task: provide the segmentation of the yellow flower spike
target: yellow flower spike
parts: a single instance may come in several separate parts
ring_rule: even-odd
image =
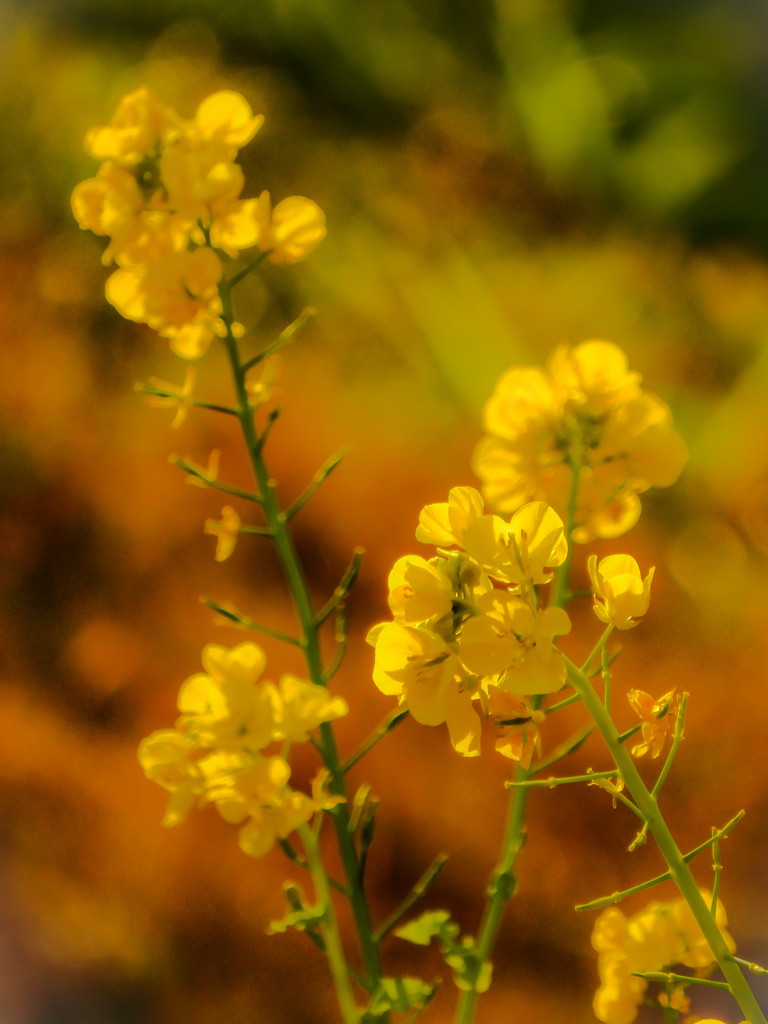
[[[483,516],[468,525],[464,539],[464,547],[492,578],[515,585],[523,583],[536,584],[549,582],[553,575],[546,570],[556,567],[566,560],[568,548],[562,520],[546,502],[531,502],[519,509],[508,523],[496,516]]]
[[[593,607],[598,619],[607,624],[613,623],[620,630],[630,629],[637,625],[636,619],[641,617],[647,612],[650,601],[650,591],[655,569],[651,568],[644,581],[641,576],[637,561],[629,555],[618,554],[607,556],[598,563],[597,555],[589,555],[588,566],[594,597]]]
[[[499,676],[498,685],[509,693],[527,695],[555,692],[564,685],[567,674],[564,658],[552,647],[554,636],[569,633],[572,625],[564,609],[552,607],[534,614],[526,603],[508,592],[495,590],[478,598],[477,604],[482,614],[469,620],[464,626],[460,638],[460,658],[469,670],[482,676]]]
[[[389,591],[389,605],[395,618],[410,624],[441,617],[451,611],[453,594],[453,586],[450,579],[441,571],[419,556],[409,555],[398,559],[389,575],[388,581]]]
[[[222,519],[218,521],[208,518],[204,525],[204,534],[218,536],[215,559],[221,562],[230,557],[234,550],[237,542],[241,520],[236,511],[231,506],[227,506],[222,509]]]
[[[176,408],[176,414],[170,425],[172,429],[176,429],[183,424],[192,405],[192,397],[196,376],[196,371],[191,365],[186,368],[185,381],[181,388],[152,377],[148,382],[155,387],[171,393],[167,396],[155,395],[147,395],[145,399],[147,405],[158,408]]]
[[[206,488],[217,479],[220,461],[220,450],[214,448],[209,455],[207,467],[202,467],[197,464],[190,458],[185,459],[184,461],[199,472],[200,476],[188,474],[186,478],[186,483],[197,486],[202,488]],[[168,460],[173,463],[176,463],[176,456],[172,455]]]
[[[419,525],[416,531],[416,539],[424,543],[442,546],[463,546],[464,536],[469,525],[483,515],[484,503],[481,495],[474,487],[455,487],[450,490],[447,503],[438,503],[425,506],[419,516]]]
[[[373,680],[382,693],[398,696],[407,707],[416,721],[424,725],[447,724],[454,749],[465,756],[479,755],[480,721],[472,706],[472,693],[467,687],[457,655],[442,637],[423,627],[407,626],[394,621],[372,629],[368,635],[367,641],[375,644],[376,653]]]
[[[85,147],[90,155],[101,160],[112,159],[124,166],[133,166],[139,163],[156,148],[162,135],[171,126],[174,116],[145,85],[122,98],[108,126],[97,126],[88,131],[85,138]]]
[[[261,250],[270,252],[269,261],[279,264],[292,264],[305,258],[323,239],[327,233],[324,213],[313,201],[301,196],[291,196],[281,201],[273,210],[271,206],[270,193],[265,191],[259,197],[255,211],[259,224],[258,246]]]
[[[348,799],[344,796],[336,795],[331,795],[328,788],[330,780],[330,771],[326,768],[320,768],[311,783],[313,801],[317,810],[330,810],[342,803],[346,803]]]
[[[170,793],[168,805],[162,822],[164,826],[171,827],[185,819],[194,805],[196,798],[204,793],[204,782],[196,762],[190,758],[197,748],[193,740],[174,729],[155,731],[141,742],[138,751],[138,759],[148,778],[156,782]]]
[[[672,704],[675,693],[674,689],[655,701],[651,696],[644,692],[633,688],[627,695],[630,704],[635,711],[643,720],[642,734],[643,742],[632,748],[632,755],[639,758],[650,750],[652,758],[657,758],[662,750],[668,733],[673,723]]]
[[[529,769],[535,751],[541,755],[541,741],[538,727],[546,718],[543,712],[531,709],[526,702],[491,684],[488,688],[488,711],[493,720],[496,739],[495,747],[503,756],[520,762],[523,768]]]
[[[221,90],[209,96],[200,103],[195,114],[194,123],[198,136],[204,140],[215,139],[238,149],[247,144],[256,134],[264,123],[264,115],[253,115],[252,110],[246,99],[239,93],[228,90]]]
[[[279,711],[275,725],[274,738],[287,740],[293,742],[306,742],[309,738],[309,733],[323,722],[329,722],[347,715],[349,710],[347,702],[341,696],[333,696],[325,686],[317,685],[290,674],[284,674],[280,680],[277,690],[279,697]]]

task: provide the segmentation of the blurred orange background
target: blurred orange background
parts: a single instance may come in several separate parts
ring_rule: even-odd
[[[160,827],[165,795],[142,775],[135,753],[140,738],[174,722],[177,687],[198,668],[204,643],[241,643],[244,634],[215,622],[199,595],[225,600],[280,629],[292,630],[292,609],[274,557],[260,537],[243,537],[229,562],[217,564],[202,522],[220,513],[221,496],[186,486],[171,452],[205,463],[212,447],[222,449],[221,478],[248,487],[248,468],[235,424],[200,409],[170,433],[170,413],[146,408],[132,385],[153,375],[180,385],[184,366],[148,328],[121,320],[103,299],[102,241],[78,230],[69,213],[69,192],[96,169],[81,147],[86,128],[108,121],[121,95],[145,83],[185,117],[216,88],[237,89],[268,120],[242,157],[249,194],[309,195],[328,213],[329,237],[304,265],[266,268],[239,289],[237,316],[268,342],[308,304],[319,313],[286,353],[276,399],[283,409],[267,453],[286,504],[342,444],[352,451],[295,522],[297,542],[318,604],[332,591],[356,544],[366,547],[363,570],[350,602],[350,651],[334,685],[352,707],[338,729],[342,751],[350,752],[392,707],[372,684],[367,628],[388,616],[385,578],[396,557],[421,550],[413,536],[420,508],[475,480],[468,465],[496,377],[510,365],[542,362],[555,344],[602,336],[622,346],[647,387],[669,402],[692,457],[676,486],[644,495],[641,523],[625,538],[589,545],[600,554],[622,550],[657,568],[651,610],[639,629],[624,635],[614,674],[616,721],[634,725],[626,689],[690,691],[686,738],[661,799],[681,849],[692,848],[744,807],[747,816],[723,849],[722,895],[741,956],[768,964],[768,763],[766,759],[768,614],[768,125],[766,11],[751,4],[626,4],[619,13],[598,2],[376,0],[356,7],[314,1],[176,5],[75,0],[3,8],[0,163],[0,567],[2,590],[0,705],[0,1020],[5,1024],[268,1024],[338,1020],[325,962],[301,934],[265,935],[269,921],[282,916],[282,879],[302,880],[278,851],[257,862],[239,852],[235,831],[209,809],[170,831]],[[653,843],[627,854],[636,821],[597,788],[565,787],[533,793],[518,896],[510,903],[496,953],[493,988],[480,1002],[479,1022],[590,1023],[598,970],[589,939],[595,914],[576,915],[573,905],[634,884],[663,870]],[[510,767],[487,742],[479,760],[461,760],[444,731],[405,721],[350,774],[352,786],[368,781],[382,801],[368,875],[374,917],[383,920],[439,850],[451,858],[422,907],[449,907],[465,931],[475,931],[502,833]],[[457,994],[438,954],[389,937],[382,948],[387,972],[446,978],[424,1021],[449,1022]],[[602,628],[583,599],[570,607],[575,630],[561,645],[577,662],[591,649]],[[199,365],[201,395],[229,401],[224,353],[214,349]],[[705,989],[694,993],[693,1013],[737,1021],[736,1005]],[[563,740],[586,716],[576,705],[547,721],[545,750]],[[609,765],[594,736],[562,768],[570,773]],[[302,667],[293,652],[265,638],[271,676]],[[317,766],[311,748],[295,752],[294,777],[305,783]],[[667,886],[626,902],[629,913],[673,891]],[[694,866],[701,885],[711,885],[711,864],[705,855]],[[578,550],[576,583],[584,586],[586,549]]]

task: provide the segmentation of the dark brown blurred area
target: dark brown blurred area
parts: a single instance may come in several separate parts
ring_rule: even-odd
[[[378,0],[358,7],[309,1],[178,5],[81,0],[1,7],[0,372],[0,1021],[4,1024],[280,1024],[338,1019],[326,965],[304,936],[264,934],[282,912],[281,881],[305,882],[277,850],[260,862],[239,852],[235,831],[209,809],[170,831],[160,827],[165,794],[144,778],[135,756],[140,738],[174,722],[177,687],[198,668],[204,643],[241,643],[244,634],[217,623],[198,598],[209,595],[290,632],[293,612],[274,557],[260,537],[242,537],[231,560],[219,565],[201,525],[228,501],[185,484],[169,453],[205,462],[212,447],[222,450],[221,479],[249,486],[243,446],[229,419],[198,409],[173,433],[170,412],[146,408],[132,385],[152,375],[180,385],[185,367],[149,329],[121,320],[103,298],[102,242],[78,230],[68,209],[70,190],[96,169],[81,147],[85,129],[107,121],[121,95],[145,83],[186,117],[216,88],[240,89],[267,124],[242,155],[249,194],[307,195],[328,213],[329,237],[304,265],[266,268],[239,289],[237,316],[254,331],[246,347],[269,341],[309,303],[319,314],[286,352],[275,400],[283,408],[267,454],[286,503],[296,496],[326,458],[345,444],[352,450],[294,524],[316,602],[330,595],[358,543],[367,550],[349,606],[351,648],[333,686],[351,705],[338,730],[341,750],[350,753],[392,707],[373,685],[366,629],[387,616],[386,575],[399,555],[421,551],[413,536],[420,508],[460,484],[476,484],[468,465],[495,378],[510,365],[542,362],[555,344],[602,336],[624,347],[647,387],[669,402],[692,459],[674,488],[645,494],[641,522],[626,538],[590,545],[589,552],[627,551],[656,572],[651,610],[639,629],[623,635],[614,674],[616,719],[634,725],[626,689],[690,691],[686,738],[661,799],[681,849],[696,846],[743,807],[747,816],[723,848],[722,896],[740,955],[768,965],[768,696],[768,263],[766,14],[758,4],[569,4],[510,0],[447,4]],[[663,869],[652,842],[629,855],[636,821],[598,788],[565,787],[533,793],[518,896],[510,903],[494,960],[494,985],[479,1007],[480,1022],[590,1023],[598,970],[589,939],[595,914],[576,915],[574,905],[648,879]],[[422,907],[449,907],[465,931],[475,931],[503,829],[510,767],[487,740],[480,759],[462,760],[444,731],[406,721],[351,772],[351,784],[369,782],[382,801],[368,875],[374,917],[382,921],[441,849],[451,858]],[[450,1021],[457,993],[437,953],[389,937],[382,948],[387,972],[446,979],[424,1021]],[[574,629],[561,646],[577,662],[590,651],[602,628],[584,600],[571,607]],[[229,402],[224,354],[215,349],[199,363],[199,395]],[[552,749],[585,719],[577,705],[547,721],[544,749]],[[738,1021],[736,1005],[706,991],[693,993],[693,1013]],[[595,737],[561,767],[571,774],[609,765]],[[294,652],[265,637],[270,677],[302,667]],[[310,748],[293,751],[294,778],[305,787],[317,764]],[[667,886],[626,902],[628,913],[672,892]],[[702,855],[694,870],[702,885],[711,885],[711,863]],[[575,582],[586,586],[586,550],[578,550]]]

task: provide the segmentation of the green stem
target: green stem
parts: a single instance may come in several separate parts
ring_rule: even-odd
[[[668,982],[671,984],[677,982],[717,988],[731,991],[729,984],[725,982],[719,982],[707,979],[671,973],[659,972],[631,972],[633,977],[639,977],[651,982],[661,983],[663,984]]]
[[[746,1019],[752,1024],[768,1024],[741,970],[730,958],[728,947],[701,894],[692,874],[674,840],[654,797],[645,786],[631,757],[619,739],[619,735],[610,716],[587,677],[571,662],[566,658],[569,680],[579,692],[584,703],[599,729],[622,776],[629,791],[643,815],[669,869],[670,874],[694,915]]]
[[[325,945],[325,950],[336,990],[338,1001],[345,1024],[358,1024],[359,1016],[342,947],[328,880],[316,840],[311,829],[305,824],[300,826],[298,831],[305,849],[307,860],[313,879],[317,901],[323,911],[321,930]]]
[[[303,638],[301,643],[311,681],[317,685],[325,685],[317,625],[302,567],[287,525],[287,514],[279,510],[275,490],[275,483],[271,478],[264,460],[245,383],[246,371],[241,361],[237,343],[231,331],[233,319],[230,287],[221,284],[219,289],[227,333],[223,340],[230,361],[238,403],[238,416],[249,454],[267,524],[274,532],[273,541],[300,622]],[[382,976],[379,952],[373,938],[373,932],[367,900],[362,884],[359,858],[348,825],[347,803],[341,803],[327,813],[332,817],[366,969],[371,983],[375,988]],[[345,781],[332,726],[326,722],[320,726],[322,756],[330,774],[329,790],[334,795],[346,797]]]

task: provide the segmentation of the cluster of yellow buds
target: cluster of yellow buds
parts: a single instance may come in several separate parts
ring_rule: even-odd
[[[448,502],[424,507],[415,537],[422,542],[438,545],[438,556],[428,561],[415,554],[398,559],[389,577],[389,602],[395,621],[375,625],[367,639],[376,648],[374,681],[382,692],[397,696],[419,723],[430,725],[447,724],[454,748],[467,757],[480,753],[480,719],[472,704],[477,699],[486,715],[493,717],[497,727],[496,748],[505,755],[529,765],[538,740],[537,724],[543,716],[530,708],[524,697],[559,690],[566,680],[566,662],[553,647],[554,637],[570,632],[571,623],[563,608],[539,608],[536,586],[552,580],[552,571],[566,559],[568,548],[561,519],[545,502],[532,502],[519,509],[509,523],[494,515],[485,515],[482,496],[473,487],[452,488]]]
[[[170,793],[163,824],[170,827],[185,819],[195,804],[214,803],[225,821],[240,825],[239,842],[243,851],[256,858],[266,854],[278,838],[283,839],[320,809],[332,806],[335,799],[324,793],[322,772],[314,782],[312,798],[287,787],[291,772],[285,756],[291,743],[307,741],[313,728],[348,714],[348,706],[341,697],[333,697],[325,687],[285,674],[277,684],[261,678],[267,663],[263,650],[249,641],[230,649],[209,643],[201,654],[205,672],[193,675],[182,684],[178,698],[179,717],[173,729],[156,731],[140,743],[138,758],[146,774]],[[280,754],[268,750],[275,742],[284,745]]]
[[[609,908],[596,920],[591,943],[600,956],[598,962],[601,985],[594,998],[594,1008],[597,1018],[605,1024],[631,1024],[635,1020],[647,986],[647,981],[633,973],[653,973],[678,963],[700,971],[715,963],[715,958],[687,902],[682,898],[669,903],[652,902],[643,910],[629,919],[617,908]],[[727,915],[719,898],[716,907],[716,921],[731,953],[735,952],[735,942],[726,930]],[[712,902],[712,894],[702,888],[701,895],[708,904]],[[682,995],[675,995],[675,1000],[681,1004]]]
[[[234,259],[241,250],[257,246],[275,263],[292,263],[305,257],[326,235],[324,214],[314,202],[301,196],[288,197],[273,208],[268,191],[253,199],[240,199],[245,176],[235,159],[239,149],[252,139],[265,119],[255,115],[241,94],[224,90],[212,94],[199,105],[193,119],[188,121],[160,102],[145,86],[123,97],[109,125],[91,128],[84,143],[89,155],[103,161],[95,177],[79,183],[72,194],[72,209],[80,227],[111,238],[102,261],[119,265],[106,284],[106,298],[125,318],[145,323],[169,339],[174,352],[190,360],[205,354],[214,336],[225,334],[218,286],[224,272],[217,249]],[[238,324],[232,332],[243,333]]]
[[[672,428],[670,409],[656,396],[640,389],[640,374],[628,370],[626,355],[612,343],[593,339],[574,348],[562,345],[551,354],[546,369],[515,367],[502,376],[483,413],[486,434],[475,451],[473,466],[483,483],[484,497],[499,512],[513,512],[526,501],[545,500],[564,517],[568,502],[572,469],[580,470],[573,538],[581,544],[595,537],[619,537],[635,524],[641,511],[638,495],[652,486],[668,486],[676,480],[688,456],[684,442]]]

